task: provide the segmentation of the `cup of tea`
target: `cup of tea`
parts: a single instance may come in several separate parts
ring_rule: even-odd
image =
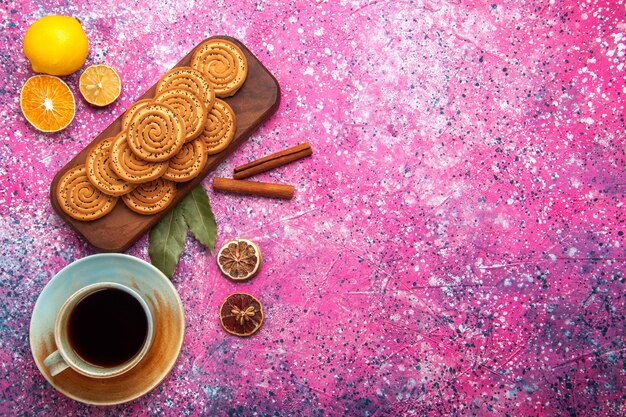
[[[54,338],[57,350],[46,357],[43,363],[53,377],[69,368],[83,375],[95,378],[108,378],[123,374],[139,363],[149,350],[153,339],[153,317],[146,301],[133,289],[121,284],[112,282],[100,282],[86,286],[74,293],[64,302],[57,315],[54,328]]]

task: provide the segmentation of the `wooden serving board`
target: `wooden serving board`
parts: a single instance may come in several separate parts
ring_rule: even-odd
[[[136,213],[127,208],[120,198],[114,210],[100,219],[89,221],[81,221],[73,219],[61,210],[56,195],[56,187],[62,175],[70,169],[85,162],[88,152],[101,141],[114,136],[121,131],[122,114],[113,122],[56,174],[50,186],[50,199],[53,208],[68,224],[98,250],[104,252],[123,252],[133,244],[156,223],[197,185],[241,144],[250,136],[259,125],[273,114],[277,108],[280,100],[280,88],[275,78],[243,44],[234,38],[223,36],[215,36],[207,39],[226,39],[239,46],[247,58],[248,66],[247,80],[234,96],[224,99],[234,110],[236,117],[236,130],[233,140],[225,150],[217,154],[209,156],[207,163],[200,175],[190,181],[178,184],[176,197],[167,210],[157,214],[147,216]],[[189,66],[193,54],[202,42],[177,63],[175,67]],[[156,87],[156,83],[137,99],[153,98]]]

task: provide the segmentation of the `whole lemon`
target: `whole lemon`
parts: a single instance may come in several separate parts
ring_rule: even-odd
[[[31,65],[34,72],[60,76],[68,75],[78,70],[85,62],[88,52],[88,40],[79,20],[71,16],[49,15],[41,18],[34,22],[26,32],[24,39],[23,50]]]

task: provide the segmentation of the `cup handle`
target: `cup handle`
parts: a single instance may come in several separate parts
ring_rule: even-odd
[[[69,366],[60,354],[58,350],[57,350],[51,354],[44,360],[43,364],[47,368],[51,375],[51,376],[55,376],[69,367]]]

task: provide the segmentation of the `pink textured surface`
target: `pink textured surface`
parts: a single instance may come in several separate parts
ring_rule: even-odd
[[[362,1],[222,2],[138,1],[130,5],[79,1],[59,7],[53,2],[5,2],[0,9],[0,76],[0,221],[2,300],[0,311],[0,415],[428,415],[621,416],[626,413],[625,302],[625,146],[624,97],[625,9],[622,1],[493,1]],[[55,215],[48,203],[48,187],[55,173],[199,41],[217,33],[234,36],[248,46],[279,81],[283,95],[279,110],[213,175],[230,177],[234,166],[307,140],[316,151],[311,158],[259,176],[257,180],[293,183],[298,189],[292,202],[209,193],[218,224],[218,244],[241,235],[257,241],[265,259],[260,275],[247,283],[232,283],[220,276],[213,257],[190,237],[173,282],[183,299],[188,326],[181,357],[170,376],[154,391],[132,403],[112,408],[90,408],[59,395],[38,372],[28,348],[28,321],[38,294],[58,269],[94,251]],[[27,125],[18,108],[19,88],[32,73],[21,51],[22,36],[33,19],[52,13],[76,15],[81,20],[91,43],[88,63],[108,63],[119,70],[125,87],[117,103],[99,111],[78,100],[78,114],[69,128],[59,134],[40,134]],[[238,339],[222,331],[216,314],[223,299],[235,290],[255,294],[265,305],[267,321],[252,338]],[[147,260],[147,238],[143,238],[127,253]],[[78,73],[65,78],[78,99]]]

